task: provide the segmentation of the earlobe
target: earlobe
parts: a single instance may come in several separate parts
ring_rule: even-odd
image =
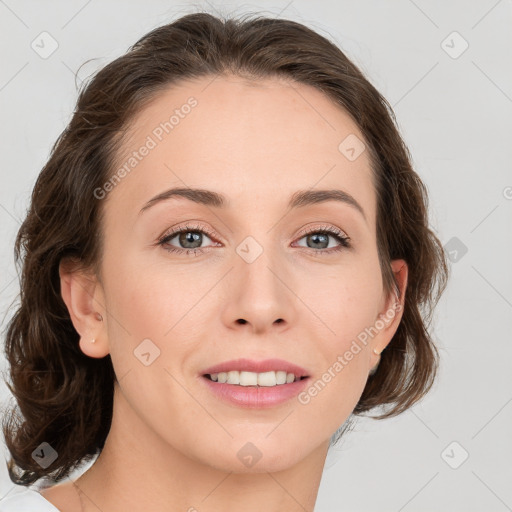
[[[80,337],[79,345],[83,353],[88,356],[94,358],[102,358],[106,356],[109,352],[108,342],[104,341],[104,336],[102,335],[100,339],[92,338]]]
[[[104,320],[105,315],[102,297],[101,285],[93,274],[79,267],[76,261],[67,260],[60,263],[59,270],[62,297],[67,307],[73,326],[80,336],[80,347],[83,353],[91,357],[99,358],[103,357],[109,353],[106,337],[106,328]]]

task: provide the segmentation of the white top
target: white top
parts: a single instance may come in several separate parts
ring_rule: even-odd
[[[4,498],[0,500],[0,512],[61,512],[47,500],[36,490],[30,488],[26,488],[19,492],[14,492],[10,493]]]

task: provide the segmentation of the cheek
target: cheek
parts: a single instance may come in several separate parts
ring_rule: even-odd
[[[172,376],[182,383],[181,366],[193,347],[193,337],[189,336],[186,312],[190,308],[187,290],[177,282],[175,275],[166,275],[165,270],[137,264],[126,257],[121,264],[112,267],[105,287],[109,290],[107,305],[110,313],[108,334],[112,363],[124,398],[144,421],[167,428],[171,424],[175,425],[184,419],[179,412],[190,408],[190,397]],[[161,410],[161,419],[155,417],[154,410]]]
[[[304,429],[311,427],[308,422],[320,414],[323,422],[324,435],[331,435],[348,418],[359,400],[366,384],[368,377],[370,350],[367,345],[369,340],[364,330],[373,323],[373,306],[376,302],[372,287],[357,286],[346,283],[342,286],[334,287],[325,294],[314,294],[312,309],[318,312],[321,322],[312,335],[318,341],[317,348],[319,365],[316,373],[309,386],[299,397],[299,402],[304,409]]]
[[[110,314],[108,334],[112,361],[117,375],[133,374],[142,369],[145,373],[140,375],[141,382],[161,379],[165,375],[164,367],[173,373],[182,371],[181,366],[188,362],[188,358],[195,350],[208,324],[207,315],[203,308],[209,302],[200,300],[216,282],[214,276],[203,275],[186,267],[181,269],[176,265],[172,266],[164,259],[160,262],[148,265],[147,261],[142,261],[142,256],[131,255],[127,252],[117,261],[113,252],[104,262],[105,288],[108,292],[106,299],[106,305]],[[147,368],[144,364],[149,359],[152,363]]]
[[[144,260],[142,251],[135,251],[126,246],[123,252],[117,250],[117,245],[113,243],[111,252],[106,251],[107,255],[104,260],[105,289],[109,292],[108,298],[109,309],[118,321],[129,332],[133,335],[142,336],[156,335],[160,337],[171,328],[175,310],[181,309],[180,305],[185,291],[180,283],[180,279],[175,270],[158,265],[148,264],[148,258]]]
[[[303,294],[308,291],[306,302],[313,312],[318,321],[312,336],[318,340],[317,348],[322,365],[311,387],[307,389],[302,401],[304,405],[311,404],[314,409],[325,411],[330,418],[331,427],[337,428],[351,412],[362,394],[368,377],[369,351],[368,345],[370,341],[368,330],[375,322],[378,317],[378,308],[382,290],[379,269],[371,266],[364,266],[339,271],[325,280],[323,286],[312,286],[313,280],[304,283]]]
[[[109,313],[108,332],[109,344],[112,361],[118,378],[126,373],[133,367],[143,366],[142,361],[137,356],[138,347],[147,348],[151,354],[152,359],[162,351],[162,341],[167,338],[163,336],[173,325],[172,302],[178,300],[170,293],[164,294],[165,289],[162,285],[162,278],[158,279],[150,266],[138,265],[126,248],[124,253],[113,251],[105,251],[106,256],[103,263],[103,270],[106,307]],[[146,340],[152,340],[149,344]]]
[[[376,321],[382,291],[380,273],[372,267],[352,266],[348,268],[338,269],[335,274],[331,273],[320,278],[318,275],[305,281],[302,290],[305,303],[309,305],[318,319],[324,326],[327,334],[325,340],[332,348],[341,349],[348,343]]]

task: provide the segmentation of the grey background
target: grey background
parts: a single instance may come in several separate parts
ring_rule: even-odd
[[[3,330],[12,313],[7,308],[19,291],[13,259],[13,243],[36,177],[47,158],[52,144],[70,119],[76,99],[74,72],[89,59],[95,59],[80,68],[79,81],[121,54],[148,30],[197,9],[226,14],[252,11],[297,20],[335,40],[392,104],[417,170],[429,188],[431,223],[453,260],[451,282],[438,307],[432,328],[441,353],[441,375],[433,390],[421,403],[397,418],[381,421],[362,418],[340,446],[329,453],[315,511],[497,511],[512,510],[511,464],[512,388],[512,268],[512,174],[511,170],[512,100],[512,1],[464,1],[278,1],[235,4],[227,2],[111,1],[34,1],[0,0],[1,65],[0,70],[1,147],[0,184],[0,317]],[[45,30],[59,43],[56,51],[44,60],[30,46]],[[0,459],[0,496],[15,491]],[[9,395],[4,384],[0,382],[0,399],[7,402]],[[461,55],[465,40],[470,45]],[[6,367],[2,356],[0,370]]]

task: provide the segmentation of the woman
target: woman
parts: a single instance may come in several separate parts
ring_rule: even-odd
[[[187,15],[144,36],[127,53],[102,69],[80,93],[73,118],[58,140],[34,188],[30,209],[17,237],[15,253],[23,258],[20,305],[8,327],[5,352],[11,368],[11,388],[23,416],[18,425],[15,410],[3,420],[3,431],[10,454],[9,475],[14,484],[28,486],[45,479],[46,487],[0,501],[0,510],[75,511],[313,510],[327,452],[357,416],[382,407],[378,420],[400,414],[421,399],[434,383],[439,356],[427,328],[434,307],[446,285],[448,270],[441,243],[428,225],[427,190],[413,169],[389,104],[335,45],[303,25],[287,20],[258,17],[222,20],[202,13]],[[93,465],[75,481],[67,478],[72,470],[97,456]]]

